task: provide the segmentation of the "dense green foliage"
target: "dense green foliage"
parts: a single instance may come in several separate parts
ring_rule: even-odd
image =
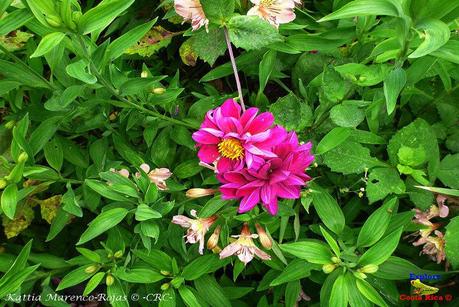
[[[20,294],[40,295],[44,306],[65,306],[70,303],[47,298],[51,295],[84,295],[106,293],[114,306],[280,306],[310,305],[321,306],[400,306],[411,304],[399,295],[414,293],[409,274],[442,275],[440,280],[422,282],[440,288],[438,295],[454,294],[448,306],[458,306],[459,234],[459,2],[450,0],[343,0],[305,1],[295,9],[296,20],[276,28],[257,16],[247,16],[250,0],[200,0],[210,24],[194,32],[174,11],[173,1],[119,0],[88,1],[66,0],[0,0],[0,180],[2,232],[0,236],[0,304],[33,304]],[[246,104],[274,113],[277,123],[296,131],[301,141],[312,141],[315,163],[307,172],[313,178],[297,200],[281,200],[278,215],[272,217],[260,207],[243,214],[237,214],[237,201],[223,201],[219,194],[198,198],[185,197],[189,188],[219,188],[214,172],[199,165],[192,133],[197,130],[207,111],[220,105],[226,99],[238,95],[227,51],[224,28],[233,44]],[[272,240],[271,261],[255,259],[246,266],[235,257],[220,260],[217,251],[232,242],[231,235],[238,235],[245,221],[255,233],[255,222],[263,226]],[[185,244],[183,237],[186,230],[170,221],[176,214],[188,215],[193,208],[201,218],[217,215],[221,230],[218,248],[199,254],[197,244]],[[139,169],[144,162],[154,168],[168,168],[173,174],[164,190]],[[422,212],[430,210],[432,222],[420,223]],[[432,211],[449,206],[448,216]],[[412,246],[421,237],[427,240],[423,246]],[[131,172],[129,179],[118,172],[124,168]]]

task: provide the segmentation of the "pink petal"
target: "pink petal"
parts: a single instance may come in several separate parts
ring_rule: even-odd
[[[245,197],[241,200],[238,212],[241,213],[247,212],[248,211],[252,209],[256,206],[260,199],[259,192],[258,188],[257,190],[253,191],[249,196]]]
[[[247,130],[252,134],[256,134],[262,132],[266,130],[272,126],[274,122],[274,117],[272,113],[268,112],[264,112],[256,117],[250,124]]]
[[[278,157],[272,152],[267,150],[261,149],[251,144],[247,144],[244,146],[246,150],[255,155],[263,156],[268,157]]]
[[[254,107],[247,109],[242,115],[240,119],[240,122],[243,127],[244,127],[246,131],[250,125],[255,118],[259,110],[257,109],[259,108],[252,108]]]
[[[194,132],[192,135],[193,140],[198,143],[203,144],[217,144],[220,142],[220,138],[217,137],[207,132],[201,130]]]
[[[281,183],[278,183],[277,186],[278,187],[277,192],[277,196],[288,199],[296,199],[300,197],[300,188],[297,186],[288,186]]]
[[[264,205],[265,207],[271,215],[276,215],[278,212],[278,202],[277,197],[273,197],[270,203],[266,205]]]
[[[198,153],[198,156],[201,161],[208,163],[212,163],[219,157],[219,153],[216,145],[203,145],[200,149]]]
[[[225,101],[220,108],[221,108],[223,116],[230,117],[238,118],[240,117],[241,109],[240,105],[233,99],[229,99]]]
[[[242,248],[241,247],[239,243],[234,242],[225,247],[220,253],[220,259],[223,259],[233,255],[238,251]]]

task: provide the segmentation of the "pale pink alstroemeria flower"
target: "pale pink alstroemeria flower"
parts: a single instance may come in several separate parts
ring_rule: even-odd
[[[129,178],[130,173],[129,172],[127,169],[122,169],[118,171],[115,169],[114,168],[110,168],[110,171],[116,173],[117,173],[126,178]]]
[[[186,243],[193,244],[199,242],[199,252],[202,256],[204,249],[205,239],[205,235],[208,231],[217,218],[216,216],[212,216],[208,218],[197,218],[197,214],[196,210],[191,210],[190,213],[191,216],[195,217],[195,219],[190,218],[183,215],[177,215],[172,218],[172,223],[179,225],[182,227],[187,228],[187,234],[183,237],[186,237]]]
[[[288,23],[294,20],[296,17],[294,10],[296,4],[301,4],[301,0],[250,0],[255,6],[248,11],[247,15],[253,15],[258,16],[266,20],[271,24],[277,28],[280,24]]]
[[[203,26],[205,26],[207,32],[208,28],[209,21],[206,17],[201,4],[199,0],[175,0],[174,3],[175,10],[177,14],[184,18],[184,22],[190,20],[192,25],[192,30],[197,30]]]
[[[170,178],[172,176],[172,172],[169,169],[165,168],[157,168],[150,171],[150,167],[149,165],[144,163],[144,164],[140,165],[140,167],[148,176],[151,181],[152,182],[157,186],[159,190],[163,190],[161,191],[167,190],[166,180]],[[140,173],[136,173],[136,177],[140,177]]]
[[[223,259],[233,255],[237,255],[240,261],[247,265],[254,257],[254,255],[258,256],[262,260],[271,260],[271,256],[260,249],[254,244],[253,239],[259,236],[255,234],[251,234],[248,225],[244,224],[240,235],[234,235],[231,237],[239,238],[234,242],[225,247],[220,253],[220,259]]]

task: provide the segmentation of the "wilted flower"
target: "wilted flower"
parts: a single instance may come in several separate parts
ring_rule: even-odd
[[[237,255],[240,261],[245,265],[251,261],[254,257],[254,255],[258,256],[262,260],[270,260],[271,256],[260,249],[254,244],[253,239],[259,237],[255,234],[251,234],[247,223],[245,223],[241,231],[241,235],[234,235],[231,237],[239,238],[234,242],[225,247],[220,253],[220,259],[223,259],[233,255]]]
[[[249,169],[253,163],[263,159],[260,157],[277,157],[269,149],[273,146],[279,143],[285,133],[284,129],[276,128],[270,129],[274,121],[273,113],[267,112],[258,115],[258,108],[249,108],[245,112],[241,112],[241,108],[232,98],[223,103],[223,105],[207,112],[206,116],[199,130],[193,134],[193,138],[198,144],[199,149],[198,156],[201,161],[208,164],[217,163],[217,172],[225,172],[229,170],[239,170],[244,168],[244,161]]]
[[[159,190],[167,190],[166,180],[170,178],[172,174],[169,169],[165,168],[157,168],[150,171],[150,167],[149,165],[144,163],[145,164],[140,165],[140,167],[148,176],[151,182],[152,182],[157,186]],[[140,173],[136,173],[136,177],[140,177]]]
[[[248,11],[247,15],[253,15],[258,16],[266,20],[271,24],[277,27],[281,24],[288,23],[294,20],[296,16],[294,12],[295,4],[301,4],[301,0],[249,0],[256,5]]]
[[[223,184],[220,189],[223,199],[241,199],[239,208],[239,212],[243,213],[252,209],[261,201],[271,215],[275,215],[278,211],[278,198],[293,199],[299,198],[301,189],[311,178],[305,173],[306,168],[311,164],[314,158],[310,152],[312,145],[311,143],[300,145],[297,136],[295,132],[290,132],[281,139],[282,143],[272,148],[273,158],[269,157],[253,163],[252,168],[220,174],[216,176]]]
[[[206,17],[201,4],[199,0],[175,0],[174,2],[175,10],[177,14],[184,18],[184,22],[190,20],[192,25],[192,30],[197,30],[203,26],[205,26],[207,32],[208,28],[209,21]]]
[[[425,254],[429,256],[432,260],[437,262],[438,263],[444,261],[446,257],[445,252],[445,242],[443,233],[435,229],[435,233],[436,237],[432,236],[427,237],[422,252],[421,250],[421,254]]]
[[[182,215],[177,215],[172,218],[172,223],[182,226],[180,227],[188,228],[187,233],[185,236],[187,238],[186,243],[194,244],[199,241],[199,253],[203,255],[204,247],[205,235],[217,218],[216,216],[212,216],[208,218],[197,218],[197,214],[196,210],[191,210],[190,213],[191,216],[195,217],[195,220]]]
[[[215,229],[211,236],[208,240],[207,243],[207,247],[208,249],[212,250],[217,246],[219,239],[221,230],[221,226],[219,224]]]
[[[260,242],[264,248],[269,249],[271,249],[273,244],[272,240],[270,238],[267,234],[265,230],[260,224],[256,223],[255,225],[259,238]]]
[[[212,195],[217,191],[214,189],[213,189],[194,188],[187,190],[186,197],[191,198],[198,198],[207,196]]]

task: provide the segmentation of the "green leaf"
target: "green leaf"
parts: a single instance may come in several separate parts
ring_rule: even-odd
[[[263,58],[260,63],[259,66],[259,86],[258,93],[263,93],[264,90],[269,80],[275,66],[277,58],[277,52],[274,50],[268,50],[263,56]]]
[[[22,84],[35,88],[42,88],[49,89],[50,85],[43,79],[39,75],[33,68],[17,63],[13,63],[0,59],[0,70],[3,76],[7,77],[11,80],[17,81]]]
[[[225,54],[227,47],[225,40],[223,29],[219,28],[210,28],[208,34],[206,31],[202,30],[193,35],[190,40],[191,48],[201,59],[213,66],[217,58]]]
[[[4,214],[11,220],[13,220],[15,216],[17,204],[17,192],[18,192],[16,184],[12,183],[14,184],[9,184],[3,191],[1,195],[1,207],[3,211]]]
[[[452,155],[448,155],[441,161],[439,169],[437,174],[442,183],[447,186],[455,189],[459,189],[459,154]]]
[[[273,43],[281,41],[282,38],[275,28],[265,21],[257,16],[236,15],[229,20],[227,25],[229,30],[229,34],[231,41],[236,47],[248,50],[259,49]]]
[[[315,153],[319,155],[327,152],[346,141],[351,135],[352,129],[347,128],[343,127],[338,127],[334,128],[330,131],[323,137],[319,143],[316,148]]]
[[[346,283],[346,279],[344,274],[342,274],[338,276],[333,284],[330,297],[329,300],[329,305],[332,306],[341,307],[345,307],[348,305],[349,297],[348,288]]]
[[[99,181],[91,179],[86,179],[85,182],[86,185],[93,190],[104,197],[112,200],[121,201],[126,201],[127,199],[125,196],[119,193],[114,191],[111,189],[105,184]]]
[[[331,263],[331,259],[333,255],[327,245],[320,242],[314,241],[299,241],[301,242],[296,242],[284,244],[279,245],[282,251],[289,253],[301,259],[306,260],[311,263],[322,264],[326,264]]]
[[[454,189],[450,189],[433,187],[420,186],[416,186],[416,188],[418,188],[432,192],[441,194],[454,196],[459,197],[459,190]]]
[[[114,298],[118,298],[111,301],[110,303],[112,307],[128,307],[130,306],[129,301],[129,297],[126,292],[124,288],[122,283],[116,278],[115,277],[115,282],[110,286],[107,287],[107,296],[110,297]]]
[[[271,283],[270,286],[273,287],[289,282],[299,280],[311,276],[311,270],[316,268],[316,266],[304,260],[300,259],[293,259],[287,266]]]
[[[130,270],[120,269],[115,272],[115,276],[124,281],[131,283],[139,283],[148,284],[155,283],[165,278],[165,276],[156,271],[150,269],[144,268],[135,268]]]
[[[365,117],[365,112],[361,109],[356,106],[350,105],[344,105],[340,104],[333,107],[330,111],[330,118],[332,122],[341,127],[350,127],[354,128],[364,121]]]
[[[96,272],[92,273],[88,273],[84,270],[93,265],[85,265],[87,266],[80,267],[68,273],[60,282],[57,288],[56,287],[56,291],[62,290],[73,286],[78,284],[92,277]]]
[[[386,237],[370,248],[361,256],[358,262],[362,267],[369,264],[373,264],[378,265],[382,263],[388,259],[395,250],[399,242],[403,227],[399,227],[398,229],[386,236]]]
[[[384,307],[388,306],[380,295],[369,283],[365,281],[360,279],[356,279],[356,282],[358,290],[369,300],[378,306],[383,307]]]
[[[444,239],[445,239],[445,249],[446,257],[448,261],[455,269],[459,269],[459,242],[457,239],[459,236],[459,216],[452,218],[446,227],[446,231]]]
[[[210,21],[223,25],[228,18],[233,14],[235,7],[235,0],[201,0],[200,2],[202,6],[204,12],[206,16]]]
[[[105,275],[105,272],[99,272],[93,276],[92,277],[88,282],[85,287],[83,294],[84,295],[86,296],[90,294],[100,283]]]
[[[97,82],[97,78],[91,74],[88,67],[88,63],[83,59],[82,59],[75,62],[68,65],[67,64],[66,70],[67,74],[72,77],[81,81],[88,84],[94,84]]]
[[[365,222],[360,231],[358,237],[357,242],[357,246],[361,246],[365,247],[370,246],[374,244],[381,239],[389,225],[389,223],[393,214],[393,210],[397,202],[397,198],[392,198],[379,208],[372,213]]]
[[[300,281],[292,281],[287,284],[285,291],[285,306],[297,306],[300,293],[302,290]]]
[[[44,147],[44,151],[45,157],[49,165],[58,171],[61,169],[63,162],[64,157],[63,150],[60,143],[54,138],[53,139],[46,143]]]
[[[398,158],[398,153],[401,147],[404,146],[414,148],[422,147],[426,154],[429,167],[428,167],[430,178],[435,178],[435,173],[437,169],[439,161],[439,150],[436,136],[432,129],[425,120],[419,118],[408,125],[399,130],[391,139],[387,147],[387,150],[391,164],[395,166],[400,162]]]
[[[98,253],[85,248],[78,247],[76,248],[79,253],[89,260],[96,263],[100,263],[101,262],[101,258],[99,254]]]
[[[213,215],[225,206],[226,206],[231,202],[227,200],[222,200],[221,195],[217,195],[208,201],[206,203],[199,213],[199,218],[204,218],[209,217]]]
[[[106,58],[113,60],[119,57],[123,54],[125,50],[132,46],[144,36],[151,28],[156,22],[157,18],[147,23],[138,26],[130,30],[115,40],[107,47],[106,52]]]
[[[161,270],[170,271],[172,270],[171,265],[172,260],[169,255],[166,254],[166,253],[159,250],[154,250],[149,251],[149,254],[143,251],[135,250],[132,253],[148,264],[153,268],[157,270]]]
[[[84,15],[79,18],[78,23],[78,27],[82,34],[87,34],[94,31],[99,31],[103,29],[107,26],[119,15],[134,3],[135,0],[104,0],[99,4],[95,7],[86,12]]]
[[[345,221],[344,215],[340,207],[337,202],[328,192],[324,191],[312,191],[313,200],[313,204],[316,211],[319,216],[325,225],[336,234],[340,234],[344,229]]]
[[[83,244],[89,241],[103,233],[118,224],[125,218],[129,211],[124,208],[115,208],[103,212],[99,215],[91,222],[89,223],[88,227],[81,236],[79,241],[78,241],[77,245]]]
[[[140,204],[137,208],[135,215],[135,219],[138,221],[145,221],[151,219],[157,219],[162,217],[162,215],[158,212],[155,210],[144,204]]]
[[[178,289],[178,290],[181,297],[186,306],[191,307],[201,307],[201,305],[198,301],[196,297],[190,289],[190,288],[184,285]]]
[[[227,298],[222,288],[216,280],[214,276],[208,275],[204,275],[194,281],[194,284],[199,295],[208,303],[212,306],[232,306],[231,302]]]
[[[449,40],[447,43],[435,51],[430,54],[434,56],[454,63],[459,64],[459,40]]]
[[[33,15],[26,9],[18,9],[20,10],[15,10],[7,15],[6,16],[2,16],[3,15],[0,11],[0,16],[4,17],[1,19],[0,30],[0,36],[4,36],[13,31],[16,30],[29,21],[33,18]]]
[[[202,167],[199,164],[199,160],[195,159],[191,159],[183,162],[177,165],[173,172],[176,177],[180,179],[183,179],[191,177],[197,174],[202,171]]]
[[[325,164],[333,171],[345,174],[354,174],[363,173],[367,169],[379,166],[385,168],[386,164],[373,157],[371,157],[369,149],[355,142],[347,141],[329,151],[323,155]]]
[[[396,68],[390,72],[388,76],[384,79],[384,96],[385,94],[387,112],[389,115],[392,114],[395,109],[398,97],[405,85],[407,80],[405,71],[401,68]]]
[[[27,263],[27,260],[29,256],[32,245],[32,239],[24,246],[19,254],[4,275],[0,279],[0,298],[1,298],[8,293],[5,287],[5,283],[6,284],[13,280],[25,267]],[[16,289],[11,289],[11,291],[15,291]]]
[[[329,232],[321,226],[319,225],[320,230],[323,236],[326,240],[328,244],[334,253],[337,257],[340,257],[340,249],[337,242]]]
[[[447,24],[439,20],[433,19],[428,19],[423,21],[416,26],[417,30],[423,31],[423,42],[419,45],[417,49],[408,56],[410,58],[417,58],[422,57],[431,53],[435,51],[447,43],[450,37],[450,30]]]
[[[398,194],[403,194],[405,191],[405,185],[403,181],[396,170],[391,168],[376,168],[371,171],[367,183],[366,194],[370,202],[370,204],[383,199],[388,195],[393,193]]]
[[[410,272],[416,275],[427,274],[443,274],[446,272],[429,271],[431,270],[422,269],[418,267],[409,261],[405,259],[393,256],[391,256],[384,263],[380,265],[378,271],[372,275],[376,276],[374,277],[390,280],[406,280],[410,278]]]
[[[203,275],[208,273],[213,272],[226,264],[226,262],[219,259],[218,255],[210,254],[208,255],[200,256],[185,266],[182,272],[182,277],[186,280],[193,280],[197,279]]]
[[[381,15],[394,16],[400,16],[402,10],[394,4],[394,2],[387,0],[357,0],[348,3],[339,9],[328,15],[319,20],[319,22],[339,19],[350,18],[357,16]]]
[[[294,130],[299,131],[307,127],[312,125],[313,116],[311,107],[306,103],[302,101],[293,93],[289,93],[288,95],[280,98],[273,104],[270,105],[269,110],[274,114],[276,123],[283,126],[288,130]]]
[[[48,53],[49,52],[54,48],[59,45],[62,40],[64,39],[65,35],[65,33],[59,32],[53,32],[43,37],[38,46],[34,52],[30,57],[32,58],[41,56]]]
[[[36,155],[45,145],[49,140],[55,133],[59,127],[58,121],[62,118],[55,116],[57,117],[52,117],[45,120],[41,122],[39,126],[35,128],[30,137],[29,145],[34,155]]]

